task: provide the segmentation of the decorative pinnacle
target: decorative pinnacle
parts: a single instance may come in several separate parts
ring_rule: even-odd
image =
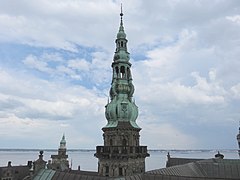
[[[126,39],[126,35],[124,31],[123,22],[123,17],[122,19],[123,16],[122,5],[121,3],[121,8],[120,15],[121,19],[120,17],[120,23],[119,30],[117,35],[117,39],[121,38]]]
[[[122,7],[122,2],[121,5],[121,11],[120,16],[122,17],[123,16]]]
[[[120,25],[122,26],[123,24],[122,19],[123,15],[122,8],[122,2],[121,4],[121,11],[120,15],[121,17],[121,21]]]

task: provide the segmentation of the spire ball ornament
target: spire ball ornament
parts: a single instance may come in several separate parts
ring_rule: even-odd
[[[121,5],[121,11],[120,15],[122,18],[123,14],[122,7],[122,2]]]

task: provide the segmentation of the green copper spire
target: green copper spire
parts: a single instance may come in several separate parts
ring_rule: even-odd
[[[120,24],[119,31],[117,35],[118,40],[120,38],[124,38],[125,40],[126,36],[126,35],[124,31],[123,23],[122,16],[123,18],[122,8],[122,4],[121,7],[121,14],[120,12],[121,19]]]
[[[124,31],[123,22],[123,18],[122,7],[121,5],[121,10],[120,17],[121,17],[120,21],[120,25],[119,30],[117,34],[117,38],[115,42],[116,44],[116,51],[114,57],[114,61],[129,61],[129,53],[127,51],[127,44],[128,40],[126,39],[126,35]]]
[[[107,127],[117,127],[120,121],[129,122],[132,127],[140,129],[136,123],[136,121],[138,114],[138,108],[132,100],[132,98],[134,91],[134,87],[132,83],[131,69],[131,64],[129,61],[129,54],[127,50],[127,44],[128,40],[126,39],[126,35],[124,31],[123,22],[123,15],[122,8],[121,6],[120,21],[120,25],[119,30],[117,34],[117,38],[115,42],[116,44],[116,50],[114,56],[112,65],[113,73],[112,82],[111,86],[110,93],[111,102],[106,105],[105,115],[108,121]]]
[[[61,149],[65,149],[66,148],[66,144],[65,135],[64,133],[60,142],[60,147]]]
[[[116,50],[113,58],[112,67],[112,81],[110,91],[110,97],[105,108],[105,114],[107,121],[107,125],[102,128],[104,142],[104,146],[97,146],[95,155],[98,159],[98,175],[107,177],[107,179],[123,179],[120,177],[129,176],[146,172],[145,171],[145,158],[149,156],[146,146],[140,146],[140,133],[141,128],[137,125],[136,120],[138,116],[138,108],[133,100],[134,86],[132,83],[131,66],[128,50],[127,52],[127,41],[123,25],[123,14],[121,6],[120,21],[120,25],[116,40]],[[118,177],[116,178],[110,178],[112,177]]]

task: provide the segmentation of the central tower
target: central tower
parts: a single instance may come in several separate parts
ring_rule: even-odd
[[[131,66],[129,54],[127,50],[127,42],[126,35],[124,31],[123,22],[122,18],[123,14],[121,8],[120,18],[121,16],[119,30],[117,34],[116,45],[116,49],[112,64],[112,72],[113,70],[112,81],[110,91],[110,96],[111,100],[105,107],[105,115],[108,122],[106,126],[102,128],[103,132],[104,146],[97,146],[95,156],[99,159],[98,166],[98,171],[99,175],[112,177],[132,175],[132,174],[145,172],[145,158],[149,155],[147,151],[147,146],[140,146],[139,141],[140,137],[139,133],[141,129],[136,122],[138,115],[138,108],[133,100],[134,87],[132,83]]]

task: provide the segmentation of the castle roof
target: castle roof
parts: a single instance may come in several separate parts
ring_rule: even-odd
[[[29,169],[30,169],[29,165],[22,165],[18,166],[10,166],[0,167],[0,178],[11,177],[14,179],[23,179],[27,176],[29,175]]]
[[[178,165],[166,168],[158,169],[146,172],[147,173],[138,174],[131,176],[120,177],[114,178],[99,176],[98,177],[97,172],[79,171],[62,172],[58,171],[50,170],[45,169],[40,171],[34,179],[35,180],[40,180],[45,178],[46,180],[50,179],[55,180],[62,180],[66,179],[71,180],[85,179],[98,180],[171,180],[175,179],[182,180],[198,179],[211,180],[217,180],[221,179],[230,180],[239,180],[240,174],[240,159],[213,159],[209,159],[192,162],[186,164]]]
[[[147,172],[145,176],[147,176],[150,180],[151,178],[149,177],[153,177],[156,179],[166,179],[170,177],[178,177],[178,180],[185,180],[194,178],[199,179],[205,179],[205,180],[209,179],[213,180],[222,179],[239,179],[240,175],[240,160],[236,159],[219,159],[213,158],[215,159],[209,159],[197,161],[185,164],[170,167],[151,171]]]

